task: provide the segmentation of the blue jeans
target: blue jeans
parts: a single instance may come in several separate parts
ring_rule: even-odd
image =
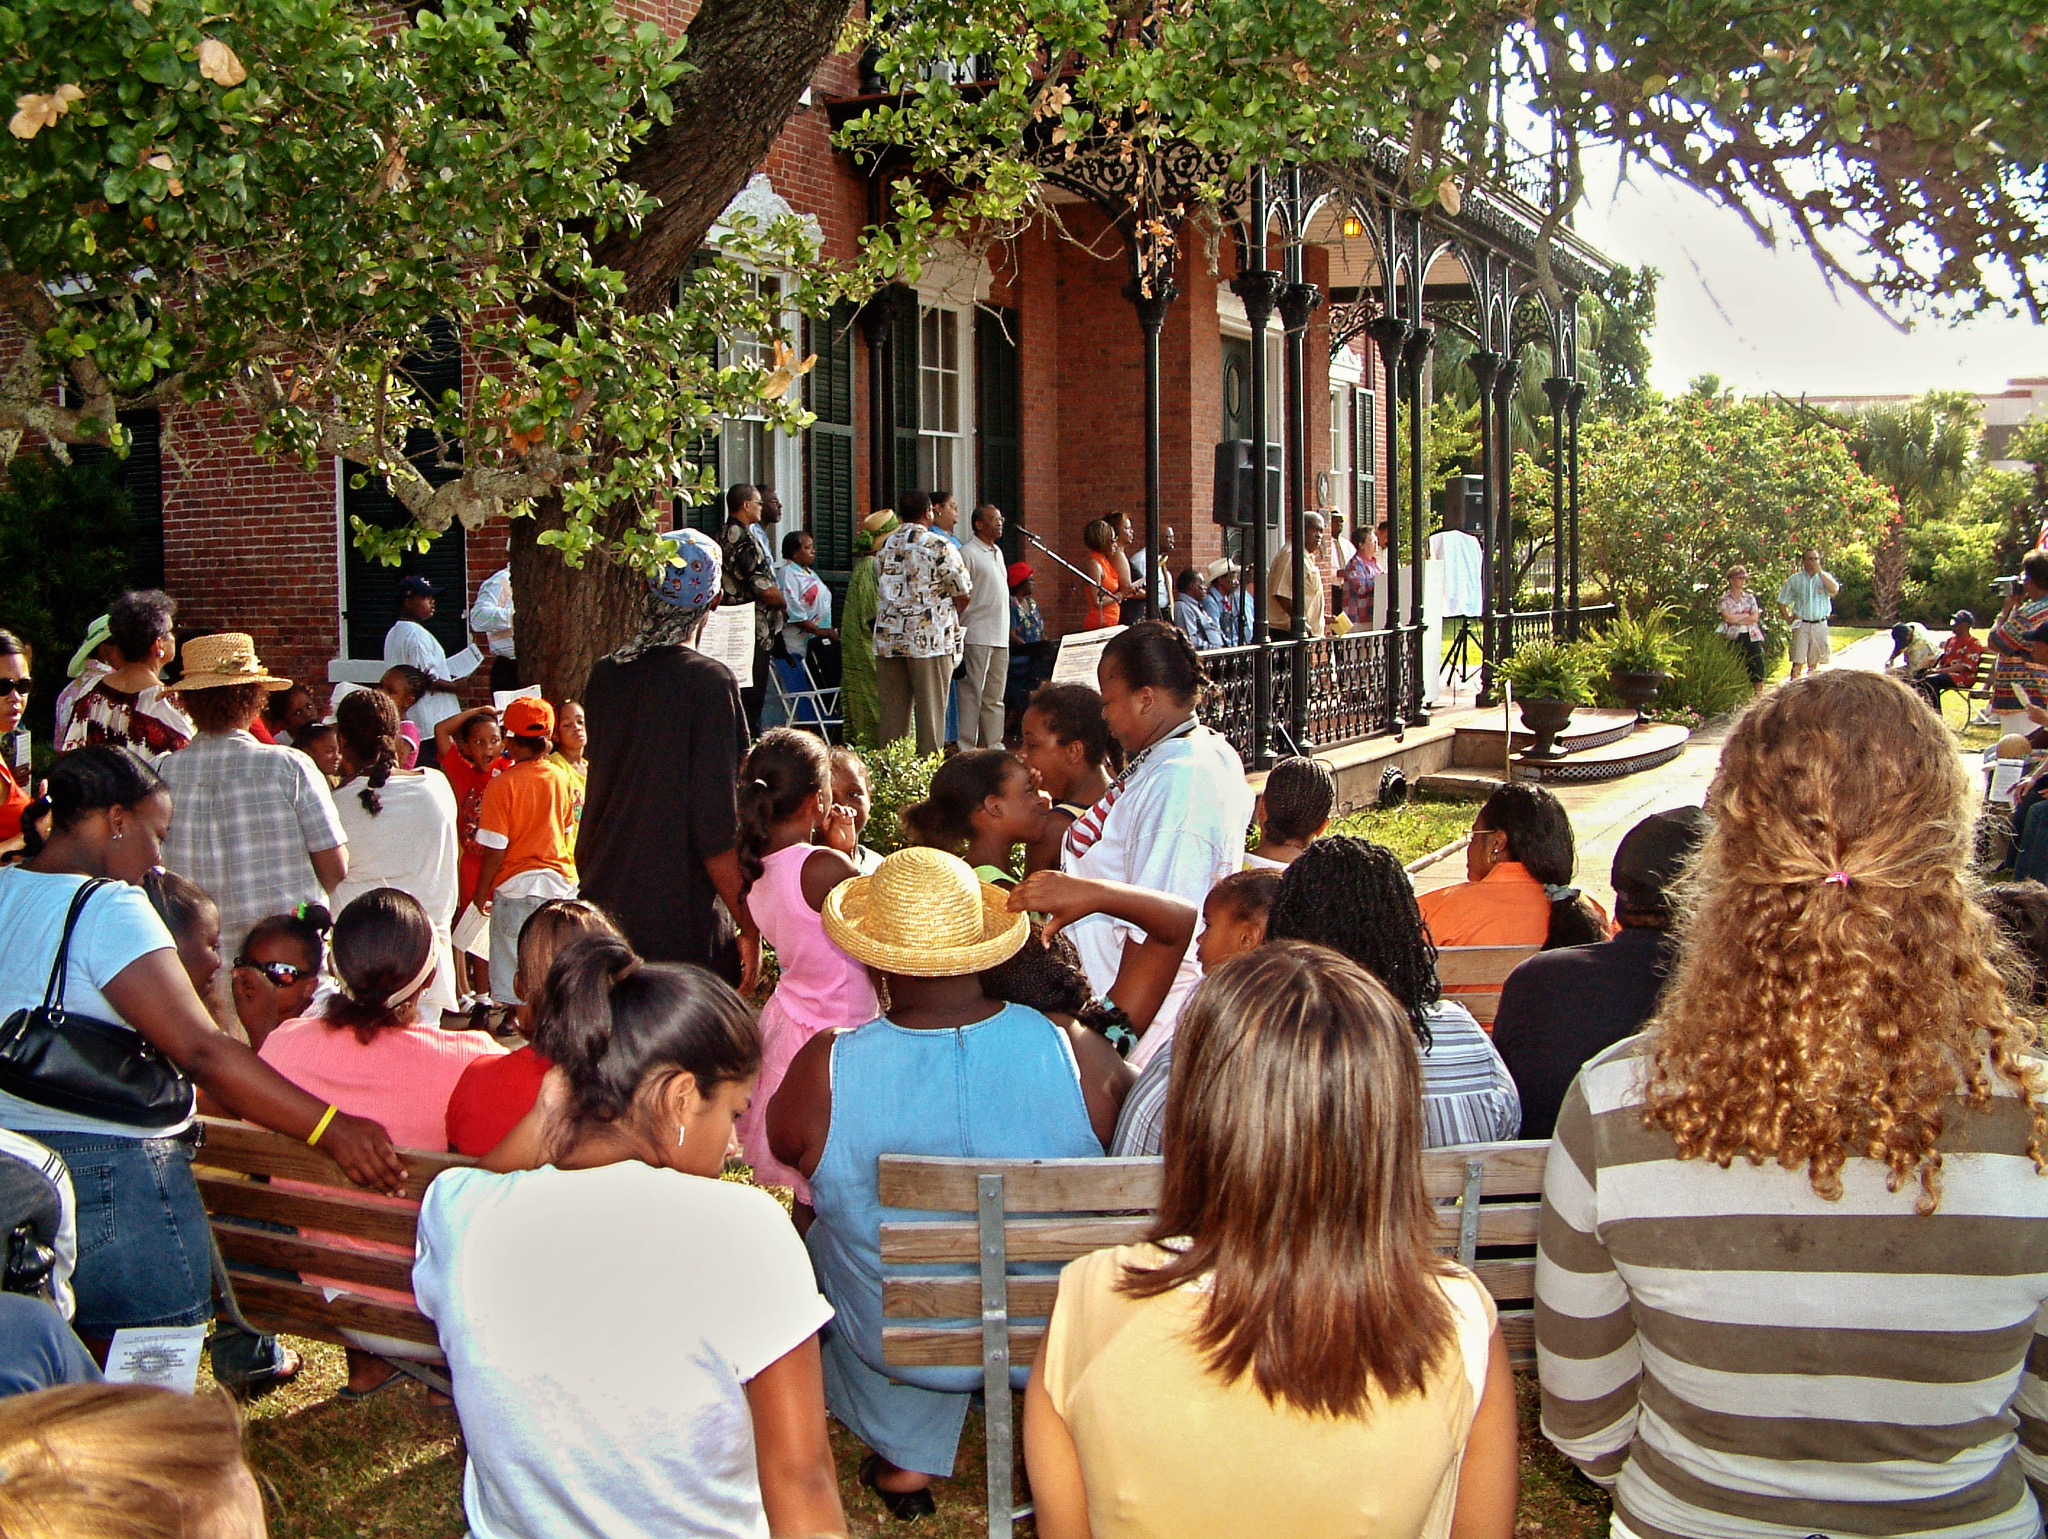
[[[0,1292],[0,1398],[67,1385],[100,1382],[101,1373],[84,1346],[53,1305],[41,1297]]]
[[[125,1327],[192,1325],[212,1317],[211,1249],[207,1219],[191,1170],[196,1144],[175,1138],[133,1138],[114,1135],[38,1132],[34,1136],[66,1160],[75,1191],[78,1257],[72,1283],[77,1299],[75,1327],[80,1335],[103,1337]]]

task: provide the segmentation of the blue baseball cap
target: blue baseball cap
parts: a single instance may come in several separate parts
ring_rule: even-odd
[[[442,590],[423,576],[415,574],[402,577],[396,587],[401,599],[419,596],[435,596]]]
[[[720,591],[721,551],[719,544],[708,535],[692,527],[663,533],[659,538],[672,548],[664,565],[650,581],[651,591],[665,603],[684,611],[709,608]]]

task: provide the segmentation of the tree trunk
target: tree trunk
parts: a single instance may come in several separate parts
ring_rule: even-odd
[[[1887,626],[1897,621],[1907,563],[1907,546],[1904,520],[1900,519],[1892,525],[1873,554],[1872,579],[1872,599],[1877,618]]]
[[[599,247],[596,260],[626,273],[630,304],[643,311],[671,303],[674,283],[718,216],[759,167],[842,30],[850,0],[706,0],[687,30],[687,59],[694,68],[673,86],[674,112],[669,125],[656,125],[630,158],[624,176],[660,202],[636,236],[616,235]]]
[[[564,526],[564,514],[559,496],[538,502],[531,516],[515,518],[510,523],[510,567],[515,600],[515,636],[521,684],[539,684],[550,702],[582,697],[594,662],[630,638],[638,626],[644,577],[599,550],[591,552],[580,569],[568,568],[555,549],[537,544],[540,532]],[[631,523],[632,512],[616,513],[608,532],[615,533]]]

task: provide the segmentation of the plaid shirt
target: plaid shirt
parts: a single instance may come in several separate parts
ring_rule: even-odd
[[[203,736],[164,760],[159,770],[172,798],[172,822],[161,851],[164,864],[206,890],[219,908],[223,960],[232,963],[249,928],[259,919],[288,911],[301,902],[326,902],[326,894],[310,862],[309,854],[346,845],[346,836],[327,788],[310,758],[292,749],[263,745],[245,731]]]

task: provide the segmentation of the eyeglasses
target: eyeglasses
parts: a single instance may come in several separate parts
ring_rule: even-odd
[[[258,971],[277,987],[288,987],[312,975],[312,970],[281,962],[257,962],[242,956],[233,963],[235,969],[249,968]]]
[[[0,698],[12,695],[28,696],[31,690],[31,680],[25,676],[21,678],[0,678]]]

